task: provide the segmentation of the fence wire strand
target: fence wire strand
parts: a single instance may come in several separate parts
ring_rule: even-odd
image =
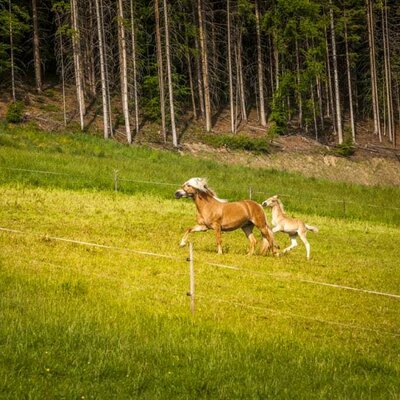
[[[271,277],[275,279],[286,280],[314,285],[318,285],[351,291],[387,297],[396,299],[400,299],[400,295],[396,294],[360,288],[358,288],[331,283],[291,277],[280,277],[275,274],[262,271],[257,271],[250,269],[235,266],[203,261],[202,263],[213,267],[238,271],[253,274]],[[187,258],[146,251],[138,250],[122,247],[108,245],[66,238],[52,236],[34,233],[29,233],[32,235],[49,240],[59,241],[93,247],[102,248],[133,253],[141,255],[169,259],[182,262],[187,260]],[[28,233],[22,231],[8,228],[0,227],[0,231],[27,235]]]
[[[254,305],[241,302],[233,301],[196,294],[196,297],[208,302],[225,304],[237,307],[250,309],[261,312],[265,312],[287,318],[294,318],[329,325],[341,327],[347,329],[364,331],[382,335],[388,335],[396,337],[400,336],[399,332],[390,331],[364,327],[362,326],[318,318],[314,317],[310,317],[295,313],[277,310],[263,305]],[[175,288],[174,289],[156,286],[152,285],[140,286],[130,284],[129,287],[135,290],[148,292],[149,288],[155,292],[160,291],[174,294],[174,295],[178,296],[182,295],[186,291]],[[126,280],[105,274],[91,273],[86,273],[79,269],[78,274],[90,277],[95,276],[99,278],[126,284]],[[50,267],[65,271],[65,266],[41,260],[32,259],[33,263],[40,264],[49,265]]]
[[[132,183],[145,184],[167,186],[174,186],[179,187],[182,183],[176,183],[153,181],[143,180],[139,180],[124,178],[118,176],[117,181],[120,182],[127,182]],[[76,175],[66,173],[50,171],[29,169],[25,168],[20,168],[0,167],[8,170],[24,172],[40,173],[44,174],[55,175],[60,175],[72,177],[77,178]],[[308,197],[309,199],[325,201],[341,204],[361,204],[359,203],[354,201],[343,199],[327,199],[322,197],[312,196],[313,197]],[[254,187],[251,187],[251,194],[261,194],[267,196],[271,196],[277,194],[272,192],[264,191],[254,191]],[[372,204],[363,204],[361,205],[365,207],[380,208],[380,205]],[[289,197],[287,198],[295,197],[295,195],[286,194],[284,193],[277,193],[282,197]],[[400,210],[400,207],[386,206],[385,205],[385,209]],[[224,192],[231,193],[236,193],[239,191],[233,190],[224,190]],[[240,192],[246,193],[250,192],[246,189],[239,189]]]

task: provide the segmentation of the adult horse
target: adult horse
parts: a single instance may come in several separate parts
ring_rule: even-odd
[[[187,229],[180,243],[181,247],[185,246],[190,233],[195,232],[202,232],[211,229],[215,230],[218,254],[222,254],[221,235],[221,231],[231,231],[241,228],[244,232],[249,240],[250,246],[248,255],[252,255],[257,241],[253,233],[254,225],[261,231],[262,239],[261,254],[265,254],[269,249],[275,254],[273,234],[267,223],[263,208],[257,203],[251,200],[246,200],[233,202],[229,202],[219,199],[213,191],[208,186],[205,178],[191,178],[182,185],[182,187],[175,192],[175,197],[179,199],[183,197],[190,198],[194,200],[197,210],[197,225]]]

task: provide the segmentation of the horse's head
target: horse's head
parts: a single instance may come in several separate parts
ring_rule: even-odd
[[[271,208],[275,206],[276,205],[280,205],[280,201],[277,195],[275,195],[262,202],[262,206],[265,207],[269,207]]]
[[[195,194],[200,191],[201,192],[206,192],[209,190],[207,186],[206,180],[203,178],[191,178],[182,185],[182,187],[175,192],[175,197],[179,199],[179,198],[186,197],[184,198],[190,197],[194,197]]]

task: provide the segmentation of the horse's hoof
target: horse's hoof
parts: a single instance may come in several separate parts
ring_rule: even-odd
[[[180,242],[179,247],[181,247],[181,248],[186,246],[186,242]]]

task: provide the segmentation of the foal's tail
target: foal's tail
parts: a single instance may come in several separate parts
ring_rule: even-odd
[[[318,227],[309,225],[307,224],[305,224],[306,229],[309,231],[315,232],[315,233],[319,232],[319,231]]]

